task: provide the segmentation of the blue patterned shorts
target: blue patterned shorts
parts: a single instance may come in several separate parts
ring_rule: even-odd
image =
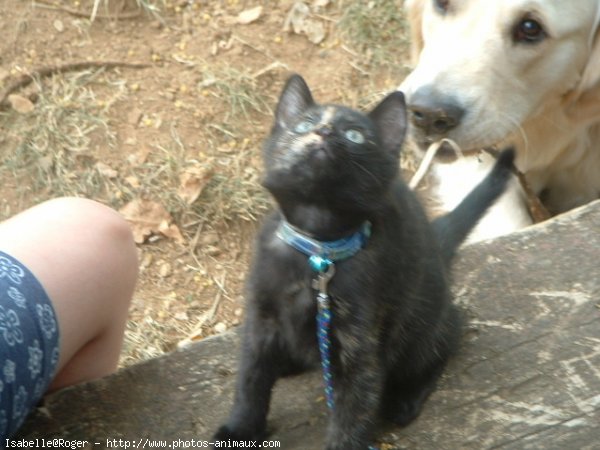
[[[58,364],[59,350],[59,334],[57,320],[49,298],[40,283],[28,269],[12,257],[0,251],[0,443],[17,430],[30,412],[40,400],[50,384]]]

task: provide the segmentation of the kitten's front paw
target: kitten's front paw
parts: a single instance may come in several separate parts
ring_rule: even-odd
[[[407,425],[419,416],[423,403],[421,399],[412,399],[407,401],[401,401],[395,404],[393,408],[389,406],[384,415],[385,419],[396,425],[403,427]]]
[[[213,436],[213,441],[223,441],[235,438],[236,434],[230,429],[228,425],[222,425]]]
[[[241,429],[237,429],[228,425],[222,425],[213,436],[213,441],[263,441],[266,437],[266,432],[253,432],[246,430]]]
[[[334,444],[330,444],[326,446],[326,450],[371,450],[374,448],[379,449],[379,447],[376,447],[363,444],[342,444],[336,443]]]

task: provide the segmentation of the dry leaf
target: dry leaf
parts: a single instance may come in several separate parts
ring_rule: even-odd
[[[35,109],[35,105],[27,98],[23,96],[17,94],[13,94],[8,96],[8,100],[12,108],[19,113],[24,114],[30,113]]]
[[[163,221],[159,226],[159,232],[168,238],[172,239],[181,244],[185,242],[185,240],[177,225],[168,223],[167,221]]]
[[[159,203],[147,200],[135,199],[120,209],[120,212],[129,223],[133,232],[135,242],[141,244],[145,242],[147,238],[154,234],[160,233],[164,234],[163,230],[169,229],[172,218],[163,206]]]
[[[244,25],[249,24],[257,20],[261,17],[263,9],[261,5],[253,8],[242,11],[237,17],[237,23]]]
[[[125,180],[129,185],[135,189],[138,189],[141,185],[139,178],[133,175],[125,178]]]
[[[303,30],[310,42],[314,44],[320,44],[325,38],[326,32],[325,34],[325,29],[322,23],[317,21],[311,20],[307,20],[305,23],[304,30]]]
[[[177,192],[178,196],[189,205],[193,204],[198,198],[212,177],[212,170],[198,167],[199,168],[191,168],[186,170],[180,177],[180,186]]]
[[[301,34],[304,27],[304,23],[310,14],[310,9],[305,3],[300,1],[301,2],[295,2],[289,12],[285,20],[283,29],[286,33],[292,31],[296,34]]]
[[[301,1],[299,1],[294,3],[285,20],[283,30],[287,32],[293,31],[296,34],[305,34],[312,43],[317,44],[321,43],[325,37],[325,28],[321,22],[310,18],[311,13],[308,5]]]
[[[128,155],[127,159],[129,163],[135,166],[144,164],[147,160],[152,150],[149,146],[144,146],[135,153]]]
[[[95,165],[96,170],[103,176],[107,178],[112,179],[117,178],[118,174],[118,172],[108,165],[104,163],[98,161]]]

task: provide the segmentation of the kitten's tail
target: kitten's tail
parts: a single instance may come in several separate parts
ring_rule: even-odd
[[[492,170],[461,202],[456,208],[447,214],[435,220],[432,224],[439,240],[443,259],[447,264],[451,261],[457,249],[493,203],[503,194],[508,183],[511,178],[515,153],[514,148],[508,148],[500,154]]]

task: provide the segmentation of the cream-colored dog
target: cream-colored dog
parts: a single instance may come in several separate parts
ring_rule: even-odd
[[[600,0],[406,0],[405,5],[411,27],[412,55],[416,68],[398,88],[405,92],[411,114],[413,139],[422,149],[443,138],[449,138],[467,153],[474,153],[483,148],[500,148],[510,143],[517,147],[517,165],[551,213],[559,213],[600,197]],[[446,209],[450,209],[485,172],[488,162],[472,158],[455,164],[436,165],[440,197]],[[510,232],[531,222],[521,202],[521,194],[516,184],[490,219],[480,227],[479,238]]]

